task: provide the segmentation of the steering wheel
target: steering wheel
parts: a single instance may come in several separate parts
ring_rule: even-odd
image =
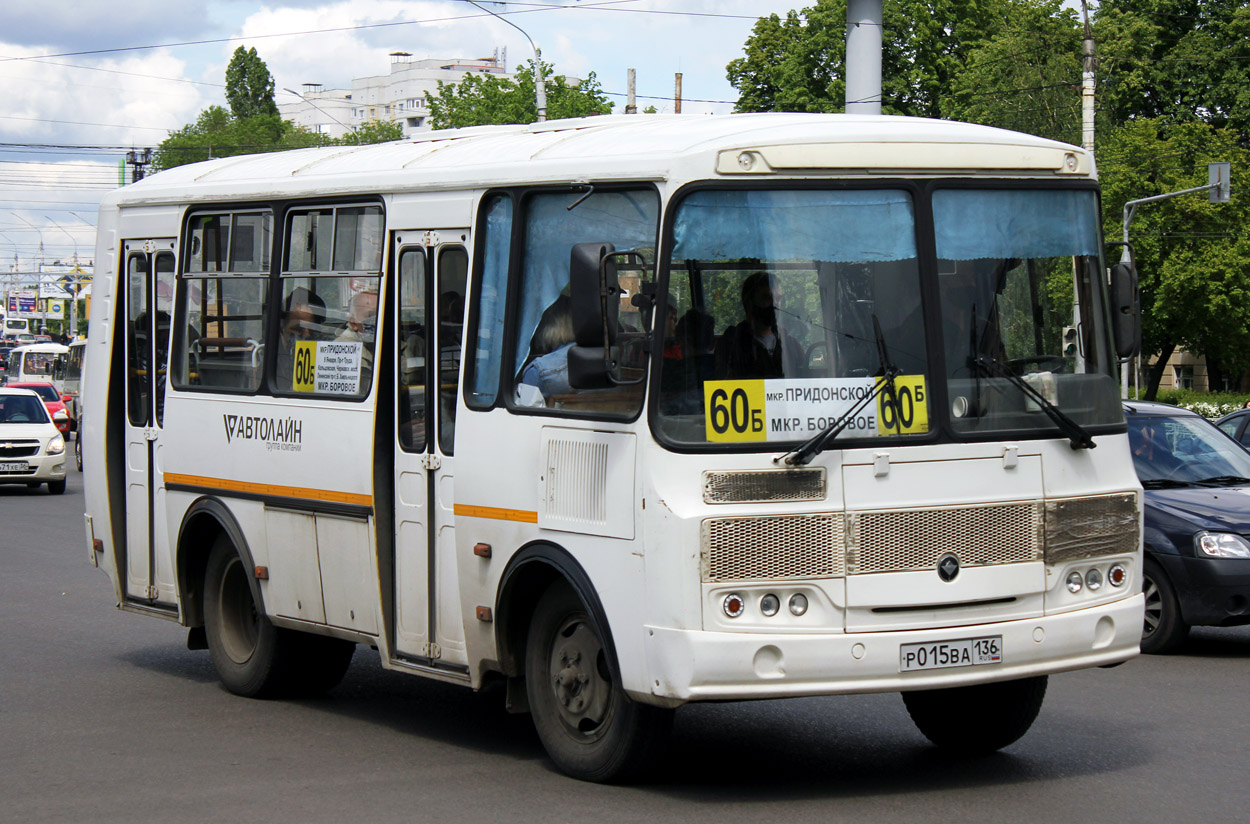
[[[1005,361],[1015,374],[1023,374],[1025,365],[1034,364],[1040,367],[1046,365],[1051,365],[1049,371],[1057,373],[1065,373],[1068,368],[1068,362],[1066,358],[1056,355],[1043,354],[1010,359]]]

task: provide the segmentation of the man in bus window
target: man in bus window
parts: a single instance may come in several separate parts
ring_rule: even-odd
[[[293,390],[294,363],[296,346],[298,340],[316,340],[325,315],[324,302],[315,294],[302,287],[298,287],[289,294],[284,303],[284,313],[280,335],[276,366],[276,387],[283,390]]]
[[[778,331],[775,305],[778,295],[773,279],[767,272],[759,271],[751,274],[743,282],[741,296],[745,317],[743,321],[726,329],[716,347],[716,373],[719,378],[740,379],[784,378],[783,350],[795,351],[797,345],[792,338]]]

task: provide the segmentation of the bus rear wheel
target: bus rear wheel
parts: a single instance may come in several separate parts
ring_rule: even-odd
[[[1022,737],[1029,729],[1040,711],[1049,679],[1044,675],[1023,679],[944,689],[926,690],[903,693],[904,704],[917,728],[936,746],[949,751],[967,755],[986,754],[1007,746]]]
[[[576,595],[564,584],[554,584],[541,599],[529,629],[525,665],[527,693],[535,727],[546,751],[560,770],[577,779],[600,782],[621,782],[640,779],[649,767],[656,766],[666,744],[672,721],[673,711],[635,703],[613,681],[598,626]]]
[[[209,556],[205,576],[205,630],[211,658],[223,684],[232,693],[249,697],[271,697],[284,689],[290,668],[291,644],[285,633],[270,622],[258,609],[252,594],[248,572],[239,555],[225,535],[218,538]]]

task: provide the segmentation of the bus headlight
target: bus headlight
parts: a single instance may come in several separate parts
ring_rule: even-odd
[[[1194,545],[1199,554],[1207,557],[1218,558],[1250,558],[1250,544],[1239,535],[1232,533],[1200,532],[1194,537]]]
[[[1074,594],[1078,593],[1083,589],[1084,581],[1079,571],[1073,571],[1068,574],[1066,581],[1067,589]]]
[[[1103,581],[1102,573],[1096,568],[1092,568],[1085,574],[1085,582],[1090,591],[1095,591],[1101,588]]]
[[[46,450],[48,454],[60,454],[64,452],[65,446],[65,442],[62,436],[58,434],[53,438],[49,442]]]
[[[776,595],[771,593],[763,596],[760,602],[760,609],[762,614],[767,617],[771,617],[777,614],[780,608],[780,600]]]
[[[792,614],[796,616],[802,616],[808,610],[808,599],[803,593],[796,593],[789,599],[789,609]]]

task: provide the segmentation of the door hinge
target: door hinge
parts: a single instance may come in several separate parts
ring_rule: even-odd
[[[430,248],[437,246],[440,240],[438,232],[433,231],[428,231],[423,235],[422,242],[425,247]]]
[[[441,658],[441,648],[438,644],[432,643],[423,643],[421,646],[421,654],[425,657],[432,659],[437,659]]]
[[[431,453],[427,453],[422,456],[421,462],[424,469],[431,470],[436,470],[441,468],[441,456]]]
[[[150,426],[144,428],[143,434],[146,441],[157,441],[159,434],[159,429]]]
[[[154,586],[146,587],[146,597],[148,600],[155,601],[157,600],[159,593],[158,588]]]

